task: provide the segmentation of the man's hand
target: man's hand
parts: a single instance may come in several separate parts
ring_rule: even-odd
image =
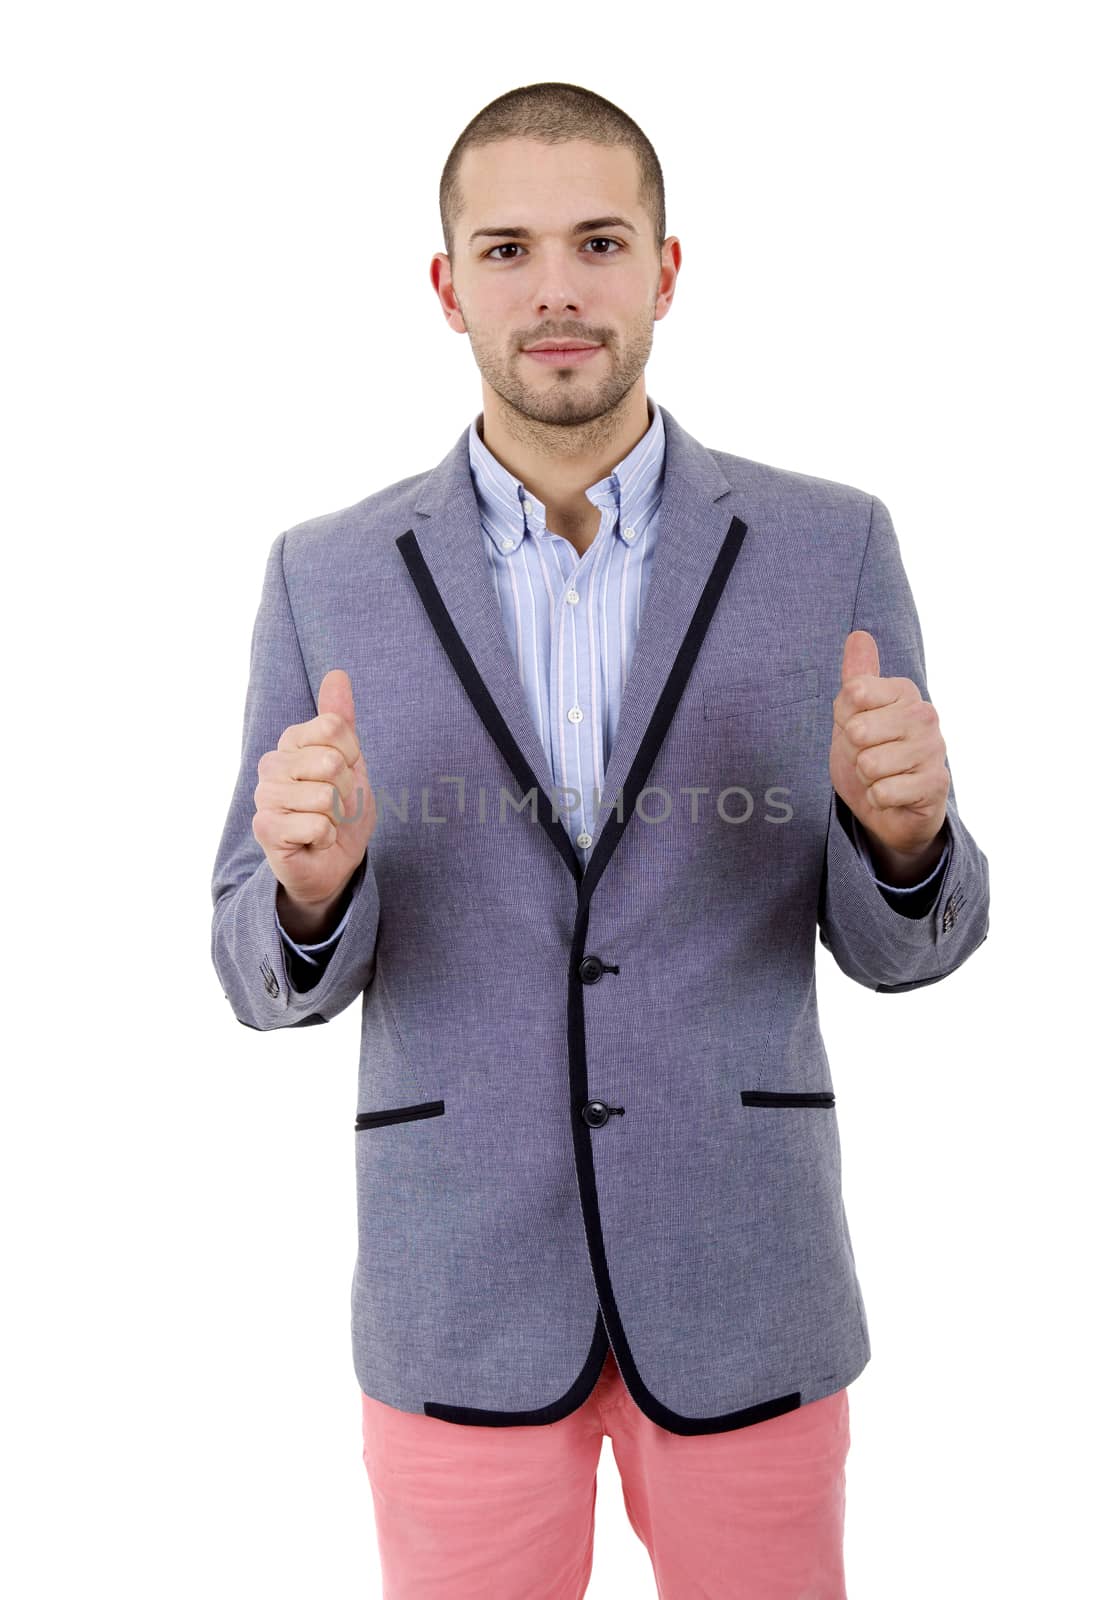
[[[287,727],[274,750],[260,757],[252,829],[301,924],[309,928],[321,922],[339,898],[362,860],[375,825],[375,807],[370,782],[356,733],[354,700],[348,673],[334,668],[323,677],[318,696],[319,714],[308,722]]]
[[[860,629],[848,634],[843,654],[841,687],[833,703],[833,730],[830,757],[830,777],[834,789],[869,834],[877,866],[918,880],[919,874],[933,867],[941,852],[939,838],[944,826],[950,779],[937,711],[908,677],[881,678],[878,648],[871,634]]]

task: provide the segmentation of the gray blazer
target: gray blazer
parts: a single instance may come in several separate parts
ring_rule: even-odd
[[[909,676],[929,700],[921,630],[887,508],[864,491],[703,447],[662,406],[667,438],[659,540],[585,867],[561,819],[486,565],[464,431],[439,466],[277,536],[271,547],[253,636],[240,769],[213,870],[212,958],[235,1017],[256,1030],[325,1023],[363,997],[355,1137],[359,1244],[351,1291],[354,1370],[364,1392],[402,1410],[472,1425],[519,1426],[557,1421],[587,1399],[611,1344],[629,1394],[651,1420],[677,1434],[721,1432],[760,1421],[840,1390],[863,1371],[871,1351],[842,1197],[836,1103],[815,1004],[815,931],[844,973],[875,992],[898,993],[936,982],[958,968],[988,936],[989,866],[948,795],[949,862],[927,894],[906,903],[874,884],[828,772],[832,704],[847,632],[865,627],[878,642],[882,674]],[[347,669],[379,815],[342,934],[316,973],[283,944],[276,923],[276,880],[251,830],[258,761],[288,725],[315,716],[317,686],[330,667]]]

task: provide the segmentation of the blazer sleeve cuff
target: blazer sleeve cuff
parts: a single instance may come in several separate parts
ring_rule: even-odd
[[[326,1022],[345,1008],[372,979],[380,914],[380,898],[372,864],[367,855],[358,871],[343,923],[327,943],[332,949],[319,977],[293,949],[280,928],[277,911],[278,882],[265,856],[251,875],[229,895],[222,914],[215,919],[213,956],[227,996],[239,1021],[259,1030]],[[311,979],[311,986],[300,990],[292,980],[297,973],[300,983]]]
[[[877,992],[897,992],[939,980],[960,965],[987,937],[989,892],[987,860],[961,821],[951,792],[947,802],[946,837],[942,861],[916,897],[883,887],[868,869],[856,837],[853,813],[834,791],[819,902],[820,939],[844,973]]]

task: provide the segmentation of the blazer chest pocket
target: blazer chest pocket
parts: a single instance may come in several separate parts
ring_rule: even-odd
[[[704,712],[706,719],[747,716],[756,711],[766,712],[771,708],[816,699],[819,692],[819,671],[815,666],[775,675],[759,677],[749,681],[709,685],[704,689]]]
[[[388,1124],[419,1119],[444,1114],[444,1100],[436,1100],[375,1111],[357,1112],[355,1131],[382,1126]]]
[[[741,1104],[762,1107],[812,1107],[833,1108],[835,1103],[834,1091],[803,1092],[785,1092],[766,1090],[744,1090],[740,1092]]]

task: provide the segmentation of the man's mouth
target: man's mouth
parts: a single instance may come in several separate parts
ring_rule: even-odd
[[[532,358],[545,364],[572,365],[580,364],[593,358],[604,347],[597,345],[588,347],[554,347],[539,349],[525,349],[523,353]]]

